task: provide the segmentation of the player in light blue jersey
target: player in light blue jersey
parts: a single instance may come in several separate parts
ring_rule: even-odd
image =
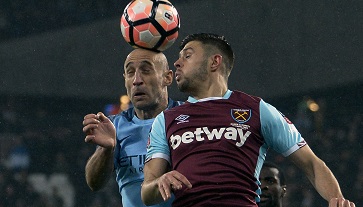
[[[176,102],[168,98],[168,94],[167,87],[172,83],[173,77],[173,72],[169,69],[167,60],[164,54],[142,49],[134,49],[127,57],[124,66],[124,70],[125,86],[133,107],[116,115],[106,117],[103,113],[91,114],[86,115],[83,122],[84,127],[83,131],[87,134],[84,142],[96,144],[98,147],[86,164],[86,180],[89,187],[94,191],[101,189],[108,181],[114,168],[116,172],[116,179],[122,199],[122,205],[125,207],[140,207],[144,206],[141,200],[140,194],[141,186],[144,177],[143,174],[144,161],[146,156],[146,149],[149,131],[156,115],[165,109],[180,105],[180,102]],[[171,200],[154,206],[170,206]]]

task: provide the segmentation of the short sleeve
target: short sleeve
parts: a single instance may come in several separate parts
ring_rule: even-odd
[[[149,134],[149,140],[147,148],[146,162],[147,162],[152,159],[157,158],[162,158],[166,160],[170,163],[170,152],[167,140],[165,129],[165,123],[164,114],[162,111],[155,119],[152,126],[151,130]]]
[[[267,145],[279,153],[286,157],[307,144],[292,122],[285,116],[274,107],[262,100],[260,102],[260,111],[261,127],[261,131]]]

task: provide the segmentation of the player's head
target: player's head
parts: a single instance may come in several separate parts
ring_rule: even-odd
[[[193,89],[198,88],[198,83],[207,80],[208,75],[215,71],[221,75],[227,81],[234,64],[234,54],[230,45],[223,36],[220,36],[215,34],[203,33],[193,34],[186,37],[181,43],[180,48],[179,59],[174,64],[177,70],[176,73],[176,79],[178,86],[181,91],[189,91],[191,87]]]
[[[156,110],[166,104],[167,104],[168,95],[167,88],[172,82],[173,74],[168,65],[167,59],[163,53],[144,49],[134,49],[127,57],[124,64],[124,70],[125,86],[129,97],[136,110],[152,111]]]
[[[261,170],[260,174],[261,190],[262,190],[260,207],[281,207],[282,205],[282,200],[283,198],[286,194],[286,187],[284,175],[283,173],[278,166],[273,163],[269,162],[265,162]]]

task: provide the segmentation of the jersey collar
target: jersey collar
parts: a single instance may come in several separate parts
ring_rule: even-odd
[[[224,97],[209,97],[201,99],[198,100],[193,97],[189,96],[187,101],[190,103],[202,102],[207,101],[213,100],[224,99],[228,99],[232,93],[232,91],[228,89],[226,93],[222,96]]]

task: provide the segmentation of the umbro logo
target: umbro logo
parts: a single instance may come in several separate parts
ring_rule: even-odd
[[[178,121],[177,124],[189,122],[189,120],[186,120],[191,116],[187,115],[184,115],[182,114],[175,118],[176,121]]]

